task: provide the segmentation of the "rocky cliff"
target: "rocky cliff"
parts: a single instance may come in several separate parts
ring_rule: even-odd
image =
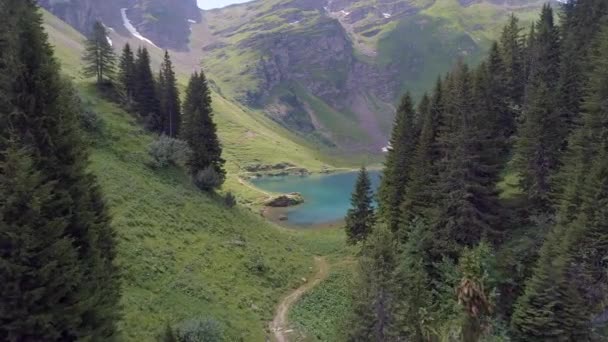
[[[160,47],[178,50],[187,50],[190,36],[190,25],[202,21],[201,12],[198,8],[195,0],[106,0],[102,1],[96,0],[40,0],[39,4],[86,35],[96,20],[100,20],[107,26],[124,35],[130,34],[124,27],[121,13],[121,9],[126,8],[128,17],[137,31]]]

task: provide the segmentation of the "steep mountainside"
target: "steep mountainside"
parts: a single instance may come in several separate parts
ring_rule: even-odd
[[[310,141],[344,151],[366,151],[378,153],[386,144],[395,106],[401,94],[408,89],[417,97],[432,85],[438,75],[446,71],[459,57],[475,62],[487,48],[491,39],[495,39],[506,16],[514,12],[526,22],[545,0],[260,0],[210,11],[194,10],[195,0],[112,0],[101,3],[88,0],[78,2],[45,0],[40,3],[83,32],[91,18],[98,17],[115,30],[114,34],[119,41],[145,37],[161,48],[173,49],[180,68],[187,72],[197,67],[201,60],[218,93],[247,107],[262,112],[276,122]],[[126,30],[131,24],[135,32]]]

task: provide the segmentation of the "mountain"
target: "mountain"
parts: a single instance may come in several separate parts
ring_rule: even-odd
[[[364,151],[378,153],[387,142],[396,103],[407,89],[417,98],[459,58],[474,62],[485,52],[509,14],[514,12],[527,23],[545,0],[260,0],[209,11],[198,11],[195,0],[114,0],[98,2],[92,0],[72,1],[42,0],[40,4],[85,34],[94,18],[101,19],[119,40],[137,37],[173,51],[184,70],[192,70],[202,63],[218,94],[238,104],[260,112],[296,134],[325,148],[349,152]]]

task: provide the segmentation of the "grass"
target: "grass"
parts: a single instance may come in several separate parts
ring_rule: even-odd
[[[345,341],[347,332],[346,321],[352,310],[352,292],[355,288],[354,273],[354,263],[350,262],[346,263],[342,262],[331,266],[330,274],[326,280],[309,292],[303,295],[290,312],[289,319],[296,328],[307,336],[307,340],[312,341],[325,341],[330,342]]]
[[[117,106],[101,98],[90,82],[79,77],[79,60],[82,37],[51,15],[45,14],[46,26],[66,73],[74,78],[84,106],[98,114],[104,123],[102,132],[91,136],[91,171],[96,175],[109,206],[113,225],[118,235],[118,263],[122,273],[122,319],[119,325],[120,339],[126,341],[153,341],[167,323],[176,324],[183,320],[203,316],[219,320],[228,341],[264,341],[268,335],[267,325],[280,298],[292,288],[299,286],[302,278],[310,276],[314,255],[321,254],[339,258],[344,252],[344,236],[341,230],[319,230],[299,231],[284,229],[269,223],[246,207],[226,208],[219,195],[208,195],[197,190],[181,168],[153,169],[146,148],[154,138],[137,123],[134,117]],[[240,200],[249,196],[249,189],[235,182],[240,165],[258,160],[269,163],[289,161],[312,168],[325,165],[314,151],[289,139],[288,134],[269,121],[243,109],[218,95],[213,97],[220,134],[224,143],[230,178],[226,189],[234,189]]]
[[[101,114],[106,126],[104,136],[95,140],[91,169],[98,177],[111,210],[113,224],[119,235],[118,261],[123,274],[123,298],[124,318],[120,325],[121,334],[126,341],[152,340],[166,322],[172,323],[198,316],[210,316],[222,322],[229,340],[262,341],[265,337],[265,323],[271,318],[274,306],[281,295],[299,283],[301,278],[307,276],[312,265],[312,253],[306,247],[310,245],[300,233],[286,230],[273,226],[243,207],[227,209],[219,198],[203,194],[193,187],[181,169],[154,170],[149,165],[149,158],[145,152],[152,137],[139,128],[128,114],[111,104],[99,99],[90,87],[83,92],[85,104]]]

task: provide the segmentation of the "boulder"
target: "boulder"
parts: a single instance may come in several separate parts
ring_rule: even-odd
[[[289,194],[284,194],[273,197],[267,200],[264,204],[270,207],[288,207],[297,205],[303,203],[304,199],[300,193],[291,193]]]

